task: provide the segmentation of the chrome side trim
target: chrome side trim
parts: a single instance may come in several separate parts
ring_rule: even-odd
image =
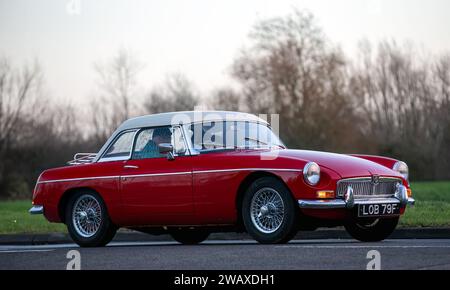
[[[29,211],[29,213],[33,215],[42,214],[44,213],[44,207],[40,205],[34,205]]]
[[[40,184],[51,183],[60,182],[79,181],[84,180],[103,179],[113,179],[121,177],[119,176],[100,176],[96,177],[90,177],[78,178],[60,179],[56,180],[40,181],[37,183]]]
[[[270,171],[289,172],[301,172],[304,170],[300,169],[286,169],[268,168],[242,168],[238,169],[230,169],[210,170],[206,170],[194,171],[193,174],[212,173],[228,172],[237,171],[256,171],[261,170]]]
[[[187,171],[185,172],[180,172],[162,173],[157,173],[147,174],[129,175],[123,175],[120,177],[124,178],[128,178],[145,177],[162,176],[179,175],[183,175],[190,174],[193,172]]]
[[[285,169],[263,168],[241,168],[239,169],[232,169],[210,170],[195,171],[173,172],[158,173],[144,174],[132,175],[110,176],[89,177],[79,178],[75,178],[63,179],[43,181],[39,181],[38,184],[51,183],[59,182],[80,181],[84,180],[105,179],[112,179],[124,177],[128,178],[137,177],[149,177],[156,176],[177,175],[192,174],[215,173],[225,172],[240,171],[252,171],[261,170],[270,171],[293,172],[303,172],[299,169]]]

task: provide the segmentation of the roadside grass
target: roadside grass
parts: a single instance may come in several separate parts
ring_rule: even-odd
[[[450,226],[450,182],[446,181],[447,182],[416,182],[411,184],[412,192],[416,202],[416,206],[407,208],[404,216],[400,220],[400,226],[417,227],[448,226]]]
[[[416,200],[416,206],[407,208],[405,215],[400,220],[400,226],[407,227],[413,227],[450,226],[450,181],[446,182],[418,182],[412,183],[413,196]],[[33,233],[67,232],[65,225],[61,224],[49,223],[42,215],[31,215],[27,212],[31,206],[30,200],[20,200],[18,201],[0,201],[0,234]]]
[[[30,215],[28,212],[32,205],[30,200],[21,200],[17,201],[0,201],[0,234],[30,233],[39,233],[62,232],[67,232],[65,225],[48,222],[42,215]]]

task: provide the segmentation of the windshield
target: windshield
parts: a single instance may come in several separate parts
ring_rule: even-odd
[[[262,148],[271,148],[273,147],[282,148],[286,147],[273,131],[265,124],[241,121],[219,121],[217,122],[209,122],[193,124],[188,128],[188,133],[190,135],[194,149],[200,152],[204,152],[216,150],[243,149]]]

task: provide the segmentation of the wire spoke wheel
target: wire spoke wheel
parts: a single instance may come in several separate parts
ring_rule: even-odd
[[[279,229],[283,222],[285,213],[285,208],[283,200],[279,193],[275,190],[269,187],[265,187],[257,191],[252,198],[250,206],[250,210],[251,220],[253,224],[260,232],[268,234],[273,233]]]
[[[98,231],[101,226],[102,222],[102,210],[99,202],[94,196],[87,194],[80,196],[76,201],[73,207],[72,216],[72,222],[77,233],[81,236],[87,238],[94,236]]]

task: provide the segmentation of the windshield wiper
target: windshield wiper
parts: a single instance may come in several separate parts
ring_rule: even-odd
[[[285,146],[278,144],[269,144],[260,140],[248,137],[243,138],[247,141],[253,141],[266,146],[275,146],[279,147],[283,149],[285,149]]]
[[[261,144],[265,145],[269,145],[269,144],[260,140],[248,137],[243,138],[247,141],[254,141]]]

